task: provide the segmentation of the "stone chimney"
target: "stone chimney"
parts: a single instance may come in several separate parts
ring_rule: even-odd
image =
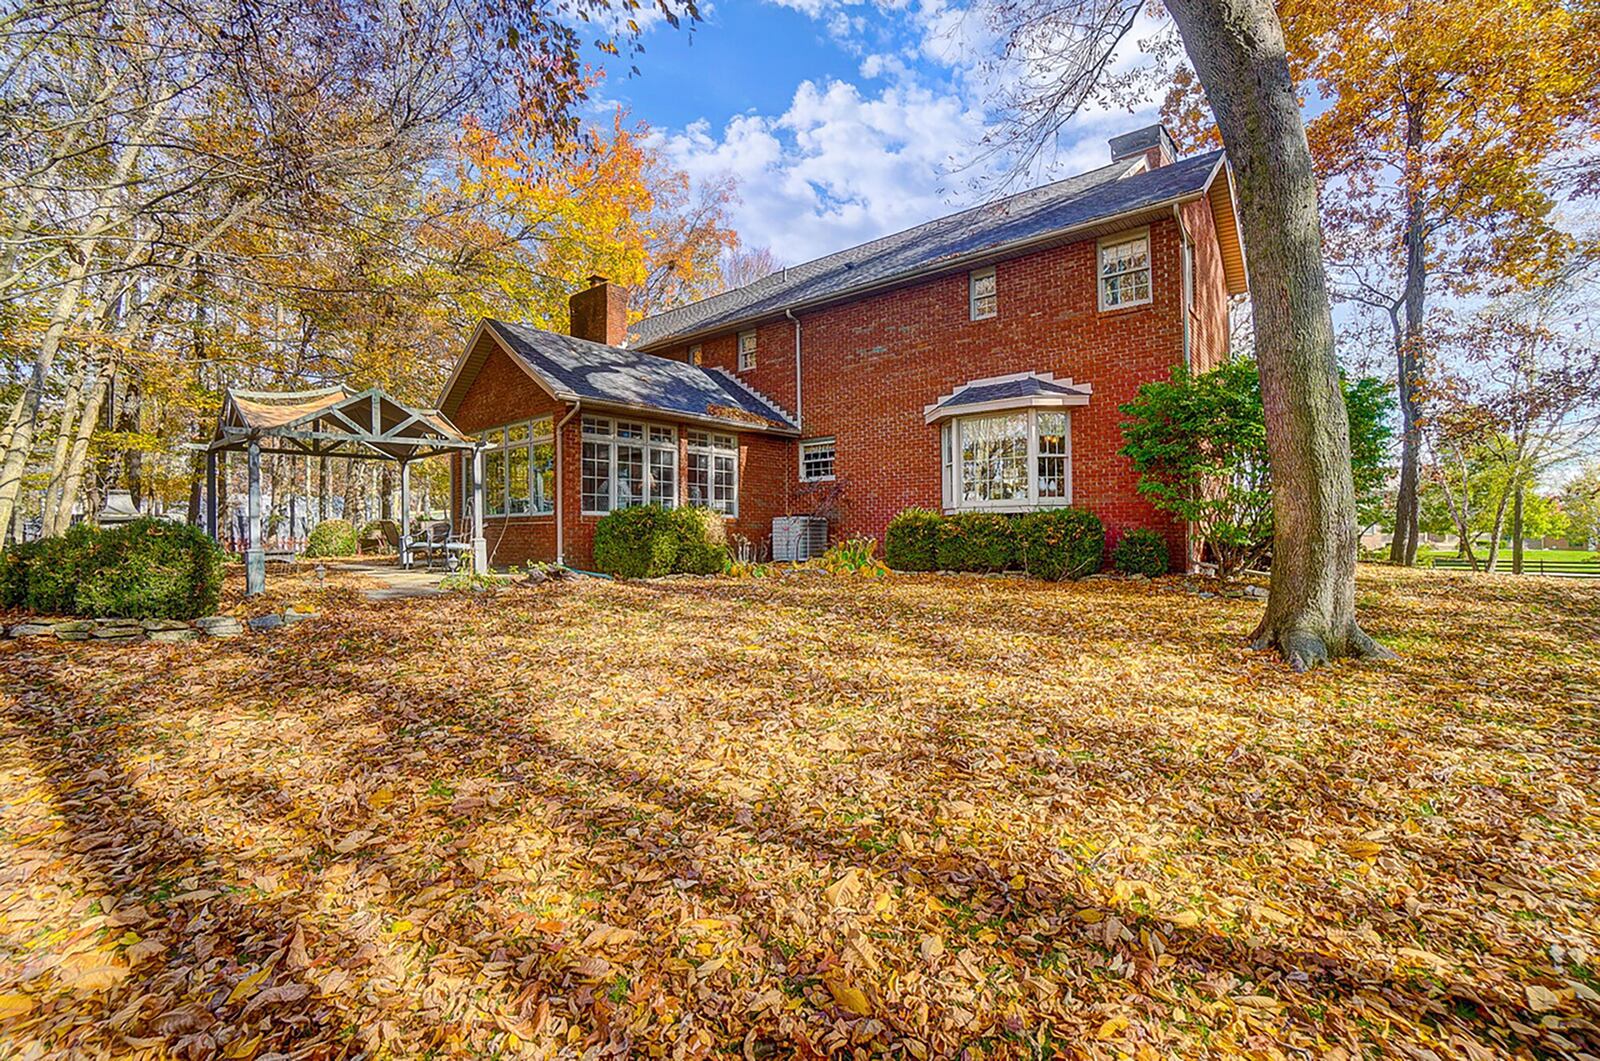
[[[628,297],[626,289],[610,283],[606,276],[594,275],[589,278],[590,287],[577,292],[569,297],[570,334],[574,337],[612,346],[620,345],[625,339],[627,328],[627,305]]]
[[[1174,142],[1164,126],[1156,124],[1111,138],[1109,144],[1113,162],[1133,159],[1140,156],[1145,156],[1149,170],[1172,163],[1177,157]]]

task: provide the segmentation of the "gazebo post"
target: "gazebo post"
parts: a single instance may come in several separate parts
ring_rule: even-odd
[[[249,596],[259,595],[265,591],[265,570],[262,534],[261,491],[260,472],[261,457],[259,440],[252,437],[248,445],[248,543],[245,556],[246,574],[246,591]]]
[[[206,455],[206,498],[203,518],[206,531],[213,541],[218,540],[218,528],[217,524],[218,506],[217,492],[218,484],[218,458],[215,450],[208,449]]]
[[[409,461],[400,460],[400,490],[401,494],[400,507],[400,563],[402,568],[410,568],[412,563],[411,550]]]
[[[473,532],[472,543],[473,569],[475,574],[484,575],[488,574],[488,565],[486,545],[484,534],[484,455],[481,442],[471,450],[472,484],[472,510]]]

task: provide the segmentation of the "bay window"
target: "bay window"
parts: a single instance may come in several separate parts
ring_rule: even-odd
[[[1070,414],[1056,408],[1026,408],[949,419],[943,424],[941,442],[945,507],[952,510],[977,509],[1012,511],[1071,503]]]
[[[582,418],[581,477],[582,510],[584,514],[600,515],[617,509],[652,504],[673,507],[676,503],[677,467],[677,438],[675,428],[629,421],[586,416]]]
[[[690,430],[687,434],[687,487],[689,504],[713,509],[735,518],[738,510],[738,447],[736,436]]]

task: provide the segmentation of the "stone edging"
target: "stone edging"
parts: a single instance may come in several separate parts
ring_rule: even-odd
[[[204,638],[226,639],[243,635],[246,631],[263,632],[315,617],[317,612],[293,608],[280,613],[271,613],[242,622],[234,616],[214,615],[188,621],[161,619],[45,619],[25,620],[4,629],[4,636],[14,639],[51,638],[61,641],[95,641],[110,644],[155,643],[188,643]]]

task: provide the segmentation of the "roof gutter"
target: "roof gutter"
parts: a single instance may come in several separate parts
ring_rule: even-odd
[[[1207,197],[1206,189],[1123,211],[1041,236],[1001,244],[947,259],[936,266],[819,297],[791,303],[780,315],[859,297],[949,271],[954,272],[991,259],[995,259],[1039,246],[1061,242],[1079,232],[1151,215],[1158,215],[1170,205],[1175,207]],[[658,341],[640,345],[636,348],[647,353],[653,348],[694,341],[780,314],[780,310],[775,309],[752,317],[733,318],[695,332],[674,333]]]
[[[803,435],[803,412],[801,366],[802,342],[802,334],[800,322],[791,309],[785,308],[784,315],[794,324],[794,357],[795,379],[795,421]]]

